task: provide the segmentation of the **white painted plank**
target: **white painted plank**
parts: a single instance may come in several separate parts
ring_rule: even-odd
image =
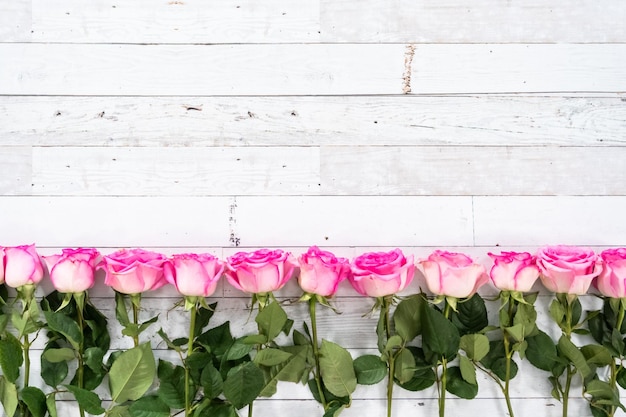
[[[248,246],[276,245],[299,246],[314,245],[353,246],[374,244],[381,246],[400,245],[472,245],[471,197],[356,197],[326,196],[321,197],[238,197],[235,210],[237,221],[235,233],[241,245]]]
[[[87,246],[116,248],[120,247],[143,246],[153,247],[164,246],[228,246],[230,234],[228,222],[230,199],[222,197],[55,197],[0,197],[0,225],[2,245],[9,246],[35,242],[41,246],[65,247]]]
[[[0,94],[77,95],[233,95],[380,94],[401,92],[404,45],[339,45],[315,44],[293,45],[145,45],[75,44],[1,44],[0,56],[13,57],[0,67]]]
[[[542,246],[548,244],[626,246],[626,225],[622,220],[626,207],[626,196],[571,197],[530,197],[474,197],[474,226],[477,245],[527,245]],[[579,173],[579,179],[584,176]]]
[[[578,97],[490,96],[450,97],[405,95],[393,97],[351,96],[315,97],[252,97],[242,100],[237,97],[114,97],[105,97],[95,100],[90,97],[44,97],[0,96],[0,145],[16,146],[29,144],[51,146],[193,146],[376,145],[506,145],[513,146],[566,145],[623,146],[625,141],[623,132],[626,128],[626,97]]]
[[[26,194],[30,193],[31,185],[32,155],[32,151],[30,147],[0,147],[0,195],[8,195],[16,193],[22,193]]]
[[[15,0],[13,1],[6,1],[0,2],[0,42],[21,42],[30,41],[32,37],[31,27],[32,13],[32,5],[30,0]]]
[[[561,92],[578,91],[583,92],[622,91],[626,90],[626,44],[480,44],[468,45],[446,44],[416,45],[412,64],[411,91],[418,94],[528,92]]]
[[[322,0],[321,5],[322,40],[328,42],[405,42],[430,43],[530,43],[624,42],[626,38],[626,29],[623,24],[626,19],[626,7],[623,2],[611,0],[586,0],[569,3],[547,0],[533,0],[522,2],[505,2],[494,0],[483,0],[468,2],[457,0],[397,0],[392,2],[383,0],[368,0],[357,2],[345,0]]]
[[[626,195],[626,148],[620,147],[420,147],[373,147],[361,146],[357,147],[323,147],[321,155],[321,173],[322,193],[328,195],[604,195]]]
[[[235,2],[223,0],[213,1],[209,4],[200,0],[170,1],[155,2],[148,0],[121,2],[110,0],[100,0],[84,3],[77,0],[33,0],[33,40],[40,42],[121,43],[254,43],[317,42],[320,38],[320,13],[318,0],[306,0],[295,2],[276,0],[258,2],[243,0]]]
[[[320,167],[319,148],[299,147],[263,148],[259,147],[217,148],[166,148],[146,147],[142,148],[46,147],[35,147],[33,151],[33,194],[38,195],[259,195],[296,195],[319,194],[320,183],[319,174]]]

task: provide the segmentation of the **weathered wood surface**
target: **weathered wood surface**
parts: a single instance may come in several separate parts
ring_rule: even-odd
[[[110,95],[119,96],[194,95],[338,95],[479,93],[552,92],[614,92],[626,90],[626,44],[422,44],[411,47],[400,44],[165,45],[81,44],[9,44],[0,44],[0,56],[12,57],[0,67],[0,95]]]
[[[587,97],[506,95],[452,96],[405,96],[260,97],[102,97],[95,100],[89,97],[0,96],[0,146],[184,146],[193,148],[207,146],[229,146],[416,145],[439,146],[455,145],[470,146],[536,146],[553,145],[576,146],[623,146],[626,142],[623,132],[626,128],[626,97]]]

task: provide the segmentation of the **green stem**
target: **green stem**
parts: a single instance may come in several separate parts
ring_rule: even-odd
[[[439,394],[439,417],[445,417],[445,401],[446,397],[447,377],[447,359],[444,357],[441,358],[442,372],[440,381]],[[444,315],[445,319],[449,319],[450,312],[451,308],[449,303],[445,300]]]
[[[78,325],[80,332],[81,336],[81,340],[79,345],[78,354],[78,387],[82,389],[84,388],[84,359],[83,355],[84,351],[84,325],[83,306],[77,302],[77,307]],[[85,411],[83,407],[79,404],[79,413],[81,417],[85,417]]]
[[[267,303],[272,301],[272,297],[271,293],[266,293],[262,294],[257,294],[252,298],[258,300],[258,313],[262,312]],[[253,406],[254,400],[248,406],[248,417],[253,417]],[[261,343],[257,347],[257,351],[262,350],[263,346]],[[254,300],[253,303],[254,305]],[[260,328],[259,331],[260,333]]]
[[[572,380],[574,373],[571,365],[568,363],[566,370],[566,383],[563,392],[563,410],[562,417],[568,417],[569,394]],[[571,299],[569,295],[565,296],[566,302],[566,309],[564,335],[571,341],[572,325],[573,327],[572,318],[572,305],[576,298]]]
[[[131,299],[131,303],[133,315],[133,322],[137,327],[138,329],[139,323],[139,307],[136,305],[135,300]],[[139,345],[139,337],[138,333],[137,333],[133,335],[133,339],[134,347],[140,346]],[[140,298],[136,301],[138,302],[139,302]]]
[[[503,340],[505,352],[505,381],[503,392],[510,417],[514,417],[514,414],[511,402],[510,395],[511,364],[513,352],[511,350],[510,337],[503,329]],[[508,312],[509,322],[505,325],[509,327],[513,325],[513,321],[514,309],[516,301],[510,296],[508,303]]]
[[[193,351],[193,346],[195,335],[194,336],[197,311],[197,305],[195,305],[191,308],[191,312],[190,321],[186,360],[192,355]],[[185,416],[187,417],[191,416],[192,408],[192,402],[190,390],[190,371],[189,366],[185,363]]]
[[[395,355],[388,355],[388,371],[387,394],[387,417],[391,417],[392,411],[393,390],[395,367]],[[390,307],[392,300],[391,296],[386,296],[382,298],[381,314],[383,315],[383,323],[387,342],[391,336]]]
[[[610,380],[609,382],[612,389],[616,391],[617,385],[617,379],[618,367],[614,359],[609,370],[611,371]],[[623,322],[625,314],[624,304],[620,298],[619,305],[618,316],[615,327],[621,335],[621,329]],[[617,410],[617,406],[611,406],[609,409],[608,416],[613,417]]]
[[[315,297],[312,297],[309,301],[309,311],[311,320],[312,334],[312,345],[315,363],[314,377],[315,379],[318,391],[319,397],[325,411],[327,408],[327,404],[323,390],[321,382],[320,373],[320,368],[318,340],[317,334],[316,315],[316,307],[317,301]]]
[[[568,415],[568,405],[569,395],[573,374],[571,365],[567,365],[566,372],[566,384],[563,393],[563,412],[562,416],[567,417]]]
[[[27,334],[23,334],[23,340],[22,347],[23,345],[24,367],[24,387],[29,387],[30,367],[31,367],[29,351],[30,350],[31,342],[30,342]]]

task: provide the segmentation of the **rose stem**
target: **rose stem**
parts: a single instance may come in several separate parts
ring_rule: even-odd
[[[188,342],[186,360],[193,354],[193,349],[195,326],[197,311],[197,304],[194,304],[190,312],[190,320]],[[185,416],[189,417],[191,414],[190,381],[190,371],[189,366],[185,363]]]
[[[393,393],[395,357],[391,354],[388,359],[388,371],[387,394],[387,417],[391,417],[392,411],[392,405]],[[391,337],[390,312],[390,305],[392,300],[391,296],[383,296],[382,301],[381,313],[383,316],[383,320],[387,341]]]
[[[78,384],[79,388],[84,389],[84,360],[83,356],[84,342],[84,322],[83,309],[85,293],[81,293],[82,297],[77,294],[75,298],[77,306],[78,326],[80,331],[81,339],[79,344],[78,355]],[[81,417],[85,417],[85,411],[83,407],[79,404],[79,413]]]
[[[445,401],[446,395],[447,373],[447,359],[443,356],[441,361],[442,367],[441,384],[440,388],[439,403],[439,417],[445,417]],[[444,300],[444,316],[447,320],[449,318],[450,310],[450,306],[448,302]]]
[[[505,351],[505,384],[503,390],[507,407],[509,413],[509,417],[514,417],[514,414],[510,398],[510,384],[511,364],[513,352],[510,345],[509,335],[503,330],[503,340]],[[509,294],[508,307],[508,314],[509,322],[505,324],[508,327],[512,325],[512,320],[514,312],[514,303],[516,302]]]
[[[320,372],[319,351],[317,334],[316,315],[316,309],[317,299],[313,296],[309,301],[309,311],[311,320],[312,334],[312,346],[314,355],[315,363],[314,377],[315,379],[319,395],[320,401],[322,404],[325,411],[327,407],[326,400],[324,394],[321,383]]]

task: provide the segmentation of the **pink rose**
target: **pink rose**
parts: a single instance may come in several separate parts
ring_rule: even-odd
[[[598,290],[605,296],[615,298],[622,298],[626,297],[626,248],[619,248],[617,249],[608,249],[602,252],[600,256],[603,261],[603,268],[601,273],[598,277],[596,282]]]
[[[176,287],[181,295],[194,297],[208,297],[214,293],[218,282],[224,271],[224,263],[215,257],[209,254],[177,254],[164,264],[164,270],[165,278],[168,282]]]
[[[165,256],[161,254],[141,249],[123,249],[103,257],[100,265],[106,272],[105,284],[111,287],[118,292],[126,294],[138,294],[146,291],[158,289],[166,283],[163,272],[163,264],[167,260]]]
[[[501,252],[500,255],[489,253],[487,254],[494,260],[494,264],[490,271],[490,277],[495,287],[504,291],[510,291],[529,292],[535,282],[539,277],[539,268],[536,266],[535,257],[527,252]]]
[[[436,250],[425,260],[419,262],[418,267],[425,277],[428,288],[433,294],[459,298],[466,298],[472,296],[477,290],[481,286],[487,282],[489,278],[486,273],[484,266],[476,263],[469,257],[465,254]]]
[[[537,264],[540,270],[542,283],[549,290],[556,293],[566,293],[570,294],[581,295],[586,293],[594,278],[600,274],[602,267],[599,257],[590,249],[571,246],[547,246],[539,250],[537,256]]]
[[[355,290],[361,294],[372,297],[382,297],[394,294],[403,290],[413,279],[415,268],[413,261],[413,256],[405,257],[399,248],[389,252],[375,252],[362,254],[354,259],[351,265],[352,275],[348,278]]]
[[[48,268],[49,272],[50,278],[56,290],[63,293],[81,293],[92,287],[95,281],[94,276],[97,260],[100,254],[96,249],[90,248],[80,248],[76,249],[63,249],[61,255],[44,256],[43,258]]]
[[[271,292],[282,288],[285,284],[292,276],[296,266],[294,257],[288,252],[285,252],[279,249],[275,250],[261,249],[256,251],[248,253],[244,252],[239,252],[228,258],[225,273],[230,284],[241,291],[254,294]]]
[[[306,293],[315,294],[326,297],[332,296],[336,291],[339,283],[348,277],[350,270],[347,258],[338,258],[330,252],[321,250],[317,246],[313,246],[305,253],[300,255],[298,259],[300,267],[300,274],[298,278],[299,285]]]
[[[34,244],[30,245],[25,245],[14,247],[0,247],[0,283],[5,282],[9,287],[16,288],[26,285],[36,285],[42,280],[44,272],[42,263]]]

